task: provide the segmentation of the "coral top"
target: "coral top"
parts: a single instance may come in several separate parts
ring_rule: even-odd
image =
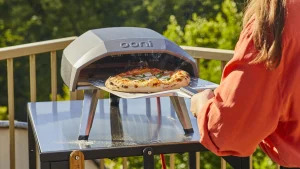
[[[296,0],[287,0],[287,12],[282,44],[283,48],[283,53],[281,62],[278,68],[271,71],[266,69],[263,64],[258,64],[254,65],[249,63],[258,53],[254,46],[252,32],[253,22],[250,22],[244,29],[236,46],[233,59],[229,61],[224,70],[220,85],[214,92],[216,96],[209,101],[198,115],[198,124],[201,135],[200,142],[206,147],[214,153],[221,156],[229,155],[240,156],[248,156],[252,154],[259,145],[270,158],[280,165],[288,167],[300,167],[300,9],[300,1]]]

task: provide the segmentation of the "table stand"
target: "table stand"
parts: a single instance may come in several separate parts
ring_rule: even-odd
[[[145,169],[154,169],[154,155],[180,153],[189,152],[189,160],[188,164],[190,169],[196,169],[196,152],[209,151],[199,143],[200,136],[197,127],[197,122],[195,118],[191,118],[193,128],[195,132],[190,135],[185,135],[180,122],[177,118],[173,118],[174,113],[170,105],[171,101],[170,98],[161,98],[161,116],[157,115],[154,99],[146,99],[126,100],[120,99],[120,105],[116,108],[108,99],[98,100],[98,106],[95,112],[95,117],[91,131],[89,141],[78,142],[78,130],[80,121],[82,105],[82,101],[40,102],[28,104],[28,123],[29,163],[30,169],[36,169],[36,163],[38,162],[41,169],[70,169],[69,156],[75,150],[82,152],[85,160],[137,156],[143,156]],[[222,157],[235,169],[249,169],[249,158],[229,157]]]

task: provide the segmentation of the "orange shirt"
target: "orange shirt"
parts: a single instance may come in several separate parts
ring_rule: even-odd
[[[255,58],[258,52],[255,48],[252,38],[252,32],[253,22],[250,22],[244,29],[236,46],[234,57],[225,67],[220,85],[214,92],[216,96],[210,100],[198,115],[198,122],[201,135],[200,141],[203,145],[216,154],[222,156],[228,155],[241,156],[248,156],[252,154],[258,145],[277,163],[283,166],[290,167],[300,167],[300,9],[300,1],[296,0],[287,0],[287,13],[285,21],[285,26],[282,39],[283,53],[280,65],[277,69],[271,71],[266,69],[264,64],[248,64],[254,58]]]

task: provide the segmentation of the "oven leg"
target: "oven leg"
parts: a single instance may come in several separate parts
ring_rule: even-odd
[[[193,129],[191,122],[186,105],[184,98],[176,96],[170,96],[171,101],[174,107],[176,113],[179,119],[179,120],[183,127],[185,134],[190,134],[194,132]]]
[[[110,106],[117,107],[119,107],[120,97],[117,96],[111,93],[109,94],[110,100]]]
[[[81,120],[80,124],[79,135],[78,140],[88,140],[88,139],[93,122],[94,117],[98,99],[97,98],[96,93],[97,95],[97,89],[92,89],[94,90],[85,90],[84,93],[84,97],[82,111]]]
[[[119,103],[120,99],[119,97],[112,94],[110,94],[110,119],[111,135],[112,146],[117,146],[121,143],[119,142],[124,142],[124,134],[122,121],[122,117],[120,112]],[[124,109],[124,101],[123,103],[123,111]],[[125,112],[124,113],[125,115]]]

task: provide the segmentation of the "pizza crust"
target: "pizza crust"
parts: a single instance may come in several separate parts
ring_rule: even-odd
[[[181,70],[174,71],[161,70],[154,68],[153,69],[147,68],[141,69],[136,69],[108,78],[105,83],[105,86],[109,89],[116,91],[135,93],[144,93],[157,92],[169,90],[176,89],[186,86],[190,83],[190,78],[189,74],[185,71]],[[151,75],[148,75],[150,71]]]

